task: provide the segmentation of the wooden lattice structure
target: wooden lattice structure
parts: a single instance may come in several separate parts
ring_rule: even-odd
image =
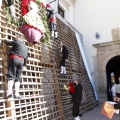
[[[4,44],[4,38],[8,38],[10,35],[12,40],[15,34],[20,32],[17,27],[13,25],[6,25],[6,14],[2,9],[0,12],[0,53],[0,107],[0,120],[4,119],[5,120],[67,120],[72,118],[72,110],[71,97],[68,92],[69,91],[64,90],[63,85],[68,83],[72,78],[73,74],[79,75],[82,80],[83,88],[84,86],[83,94],[83,98],[81,108],[81,113],[93,107],[97,104],[95,98],[94,92],[87,73],[77,42],[75,34],[75,29],[69,24],[64,20],[60,18],[57,18],[57,27],[59,36],[58,40],[57,40],[51,39],[50,45],[43,43],[31,46],[25,39],[24,41],[28,48],[29,52],[29,56],[27,64],[27,70],[23,72],[21,88],[20,89],[20,94],[24,97],[19,100],[12,99],[8,100],[2,99],[6,94],[7,86],[6,77],[7,73],[8,57],[9,48]],[[58,41],[62,40],[64,44],[68,47],[70,53],[69,56],[69,62],[67,62],[67,75],[63,76],[59,75],[60,71],[60,56],[58,48]],[[16,2],[17,10],[17,15],[19,18],[20,12],[20,2]]]

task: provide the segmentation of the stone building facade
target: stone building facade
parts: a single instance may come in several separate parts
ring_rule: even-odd
[[[97,49],[97,53],[95,57],[94,58],[94,70],[93,75],[96,80],[95,83],[97,90],[98,95],[100,99],[100,100],[104,100],[107,99],[107,90],[108,92],[107,85],[107,72],[106,67],[109,61],[113,58],[120,55],[120,31],[117,27],[117,29],[112,29],[112,41],[103,43],[96,44],[92,45]]]

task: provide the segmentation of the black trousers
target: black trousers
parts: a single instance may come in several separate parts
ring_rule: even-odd
[[[73,108],[72,115],[75,117],[79,116],[79,111],[80,113],[79,109],[81,102],[82,101],[76,101],[78,102],[73,102]]]
[[[50,22],[50,31],[56,30],[55,22]]]
[[[7,80],[9,80],[7,81],[12,80],[16,82],[21,82],[22,78],[21,79],[22,70],[24,62],[24,59],[19,58],[15,57],[13,59],[12,57],[9,61],[8,72]]]
[[[13,5],[14,1],[15,0],[7,0],[8,2],[8,6],[9,6]]]
[[[64,66],[65,68],[65,58],[63,56],[60,64],[60,66]]]
[[[64,54],[66,55],[63,55],[60,65],[60,66],[64,66],[65,68],[65,60],[68,59],[68,54]]]
[[[13,5],[14,1],[15,0],[7,0],[8,2],[8,6],[9,6]],[[3,3],[5,0],[2,0]]]

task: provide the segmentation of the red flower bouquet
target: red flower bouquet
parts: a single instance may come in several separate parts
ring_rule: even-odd
[[[70,87],[69,91],[70,93],[74,93],[75,91],[74,85],[71,81],[68,85]]]

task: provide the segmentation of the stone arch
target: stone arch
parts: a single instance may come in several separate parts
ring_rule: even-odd
[[[107,85],[107,76],[106,72],[107,74],[106,66],[110,59],[111,59],[116,56],[120,56],[120,42],[118,41],[110,41],[112,42],[105,43],[95,44],[94,47],[97,48],[97,53],[95,57],[94,58],[94,69],[93,73],[95,86],[96,86],[97,92],[99,99],[99,101],[104,102],[102,101],[107,100],[107,93],[108,91],[106,87]]]
[[[111,59],[116,56],[120,55],[120,51],[118,54],[118,52],[116,53],[108,53],[110,54],[106,55],[107,57],[103,60],[102,64],[103,62],[102,66],[102,70],[105,71],[106,71],[106,66],[110,59]]]
[[[92,45],[96,48],[97,48],[97,53],[95,57],[94,55],[94,69],[93,73],[94,81],[97,91],[97,93],[99,97],[99,101],[103,102],[106,98],[107,100],[107,94],[105,94],[109,91],[108,90],[106,86],[108,85],[108,79],[106,79],[110,76],[108,76],[108,72],[111,72],[106,70],[106,66],[110,59],[111,60],[113,57],[120,56],[120,41],[112,41],[108,42],[96,44]]]
[[[120,51],[115,52],[113,51],[112,53],[112,51],[108,53],[104,56],[102,53],[101,58],[102,58],[100,62],[100,65],[102,66],[98,66],[98,70],[99,74],[98,76],[99,82],[99,92],[100,90],[99,96],[101,100],[102,97],[102,101],[108,98],[108,87],[107,89],[108,85],[107,87],[108,83],[107,78],[107,73],[106,66],[109,61],[110,60],[115,57],[118,56],[120,56]]]

